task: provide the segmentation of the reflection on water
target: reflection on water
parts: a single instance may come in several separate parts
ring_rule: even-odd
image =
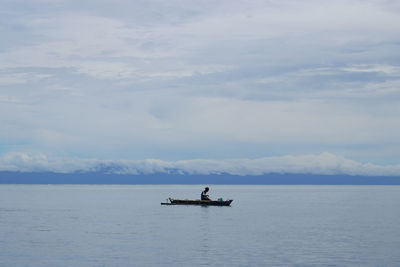
[[[201,256],[204,260],[204,261],[208,263],[210,246],[209,243],[209,235],[210,231],[209,222],[210,211],[208,206],[201,206],[200,229],[201,235],[200,252]]]

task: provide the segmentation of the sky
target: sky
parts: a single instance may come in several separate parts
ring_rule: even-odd
[[[163,169],[173,166],[187,170],[249,174],[274,171],[291,172],[400,175],[400,2],[391,0],[303,1],[281,0],[252,1],[114,0],[67,0],[0,0],[0,148],[0,170],[50,170],[63,172],[79,169],[91,170],[95,164],[119,164],[133,173],[144,163]],[[231,170],[240,167],[242,171]]]

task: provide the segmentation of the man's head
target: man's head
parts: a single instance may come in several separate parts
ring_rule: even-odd
[[[205,192],[208,192],[209,190],[209,188],[207,187],[205,187]]]

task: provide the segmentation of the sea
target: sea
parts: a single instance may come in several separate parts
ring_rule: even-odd
[[[400,186],[353,186],[267,185],[257,186],[235,185],[209,185],[211,198],[234,199],[230,207],[176,206],[159,205],[168,198],[198,199],[205,185],[0,185],[0,267],[33,266],[234,266],[400,266]]]

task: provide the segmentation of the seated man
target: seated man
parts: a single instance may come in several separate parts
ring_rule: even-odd
[[[207,186],[205,189],[201,194],[201,200],[211,200],[207,194],[207,193],[209,190],[209,189]]]

